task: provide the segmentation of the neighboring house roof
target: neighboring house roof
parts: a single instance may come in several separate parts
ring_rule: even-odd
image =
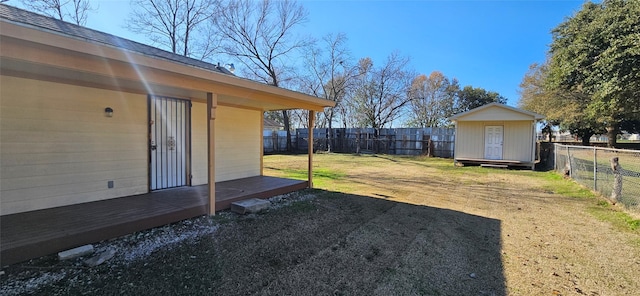
[[[266,129],[280,129],[284,128],[284,126],[273,119],[265,118],[263,120],[263,128]]]
[[[13,7],[0,4],[0,40],[2,47],[0,54],[0,69],[4,75],[60,82],[144,94],[158,94],[206,102],[208,93],[213,93],[218,104],[261,110],[304,109],[322,111],[326,107],[335,106],[334,102],[297,92],[233,76],[223,67],[179,55],[129,40],[44,16]]]
[[[536,113],[516,108],[506,105],[498,103],[490,103],[465,112],[459,113],[451,117],[450,120],[455,121],[463,121],[468,120],[472,121],[479,120],[488,120],[503,121],[528,119],[536,121],[544,118],[544,116]],[[477,114],[490,112],[490,110],[501,112],[493,115],[489,118],[483,118]]]

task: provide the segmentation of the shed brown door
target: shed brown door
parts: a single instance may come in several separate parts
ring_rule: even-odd
[[[150,190],[156,190],[177,187],[188,185],[188,159],[189,141],[188,130],[190,102],[186,100],[155,96],[149,96],[150,154]]]

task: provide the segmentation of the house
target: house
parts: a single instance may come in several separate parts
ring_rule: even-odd
[[[137,222],[123,228],[130,232],[139,230],[137,224],[151,227],[207,213],[213,214],[222,203],[221,196],[234,193],[239,198],[250,197],[251,186],[275,186],[289,183],[263,177],[262,156],[263,113],[270,110],[299,109],[309,110],[311,121],[314,113],[335,104],[331,101],[237,77],[222,67],[171,53],[149,46],[5,5],[0,5],[0,208],[3,263],[34,257],[46,241],[30,247],[35,253],[16,258],[20,250],[10,250],[11,234],[23,220],[35,219],[33,214],[56,216],[40,222],[48,225],[64,218],[52,210],[106,202],[125,201],[124,197],[137,196],[138,206],[113,205],[121,208],[115,212],[131,211],[124,218],[152,212],[149,208],[170,200],[155,198],[143,203],[142,196],[155,193],[176,196],[170,189],[187,196],[189,188],[197,188],[205,198],[204,205],[181,216],[170,211],[165,215],[173,218],[155,223]],[[308,180],[300,184],[268,189],[261,197],[312,186],[311,171]],[[90,235],[78,233],[76,244],[85,243]],[[48,244],[59,244],[57,248],[70,247],[59,240]],[[166,208],[175,206],[176,211],[187,208],[167,203]],[[111,231],[110,236],[121,235],[121,231]],[[313,158],[309,155],[309,170]],[[97,234],[93,239],[105,239]],[[74,221],[82,225],[88,221]]]
[[[536,162],[536,123],[544,118],[542,115],[497,103],[492,103],[455,115],[450,118],[455,123],[456,131],[454,154],[454,161],[459,164],[478,164],[486,166],[497,166],[501,167],[514,166],[529,167],[533,169]]]
[[[284,129],[284,125],[280,123],[275,120],[267,118],[264,118],[263,121],[263,128],[266,136],[267,132],[272,132],[279,131]]]
[[[263,152],[268,153],[287,152],[287,132],[284,128],[284,125],[272,119],[264,118],[263,129]]]

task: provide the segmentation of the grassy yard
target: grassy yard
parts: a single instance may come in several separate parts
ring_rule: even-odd
[[[393,156],[317,154],[314,163],[314,188],[274,199],[274,208],[262,213],[242,216],[226,212],[171,226],[173,233],[189,233],[188,228],[216,228],[192,239],[176,240],[160,235],[169,232],[165,228],[134,234],[144,241],[177,241],[156,249],[143,258],[126,262],[118,259],[94,268],[87,268],[76,262],[57,263],[45,258],[7,269],[1,283],[3,287],[28,284],[30,278],[52,278],[31,291],[37,294],[214,295],[630,295],[640,290],[640,237],[639,222],[571,181],[552,173],[453,166],[452,160]],[[265,156],[265,175],[306,179],[306,156],[284,156]],[[119,245],[137,244],[125,237]]]

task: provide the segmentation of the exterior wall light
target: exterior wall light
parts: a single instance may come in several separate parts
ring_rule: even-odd
[[[110,107],[106,107],[104,111],[105,111],[106,118],[107,117],[112,117],[113,115],[113,109]]]

